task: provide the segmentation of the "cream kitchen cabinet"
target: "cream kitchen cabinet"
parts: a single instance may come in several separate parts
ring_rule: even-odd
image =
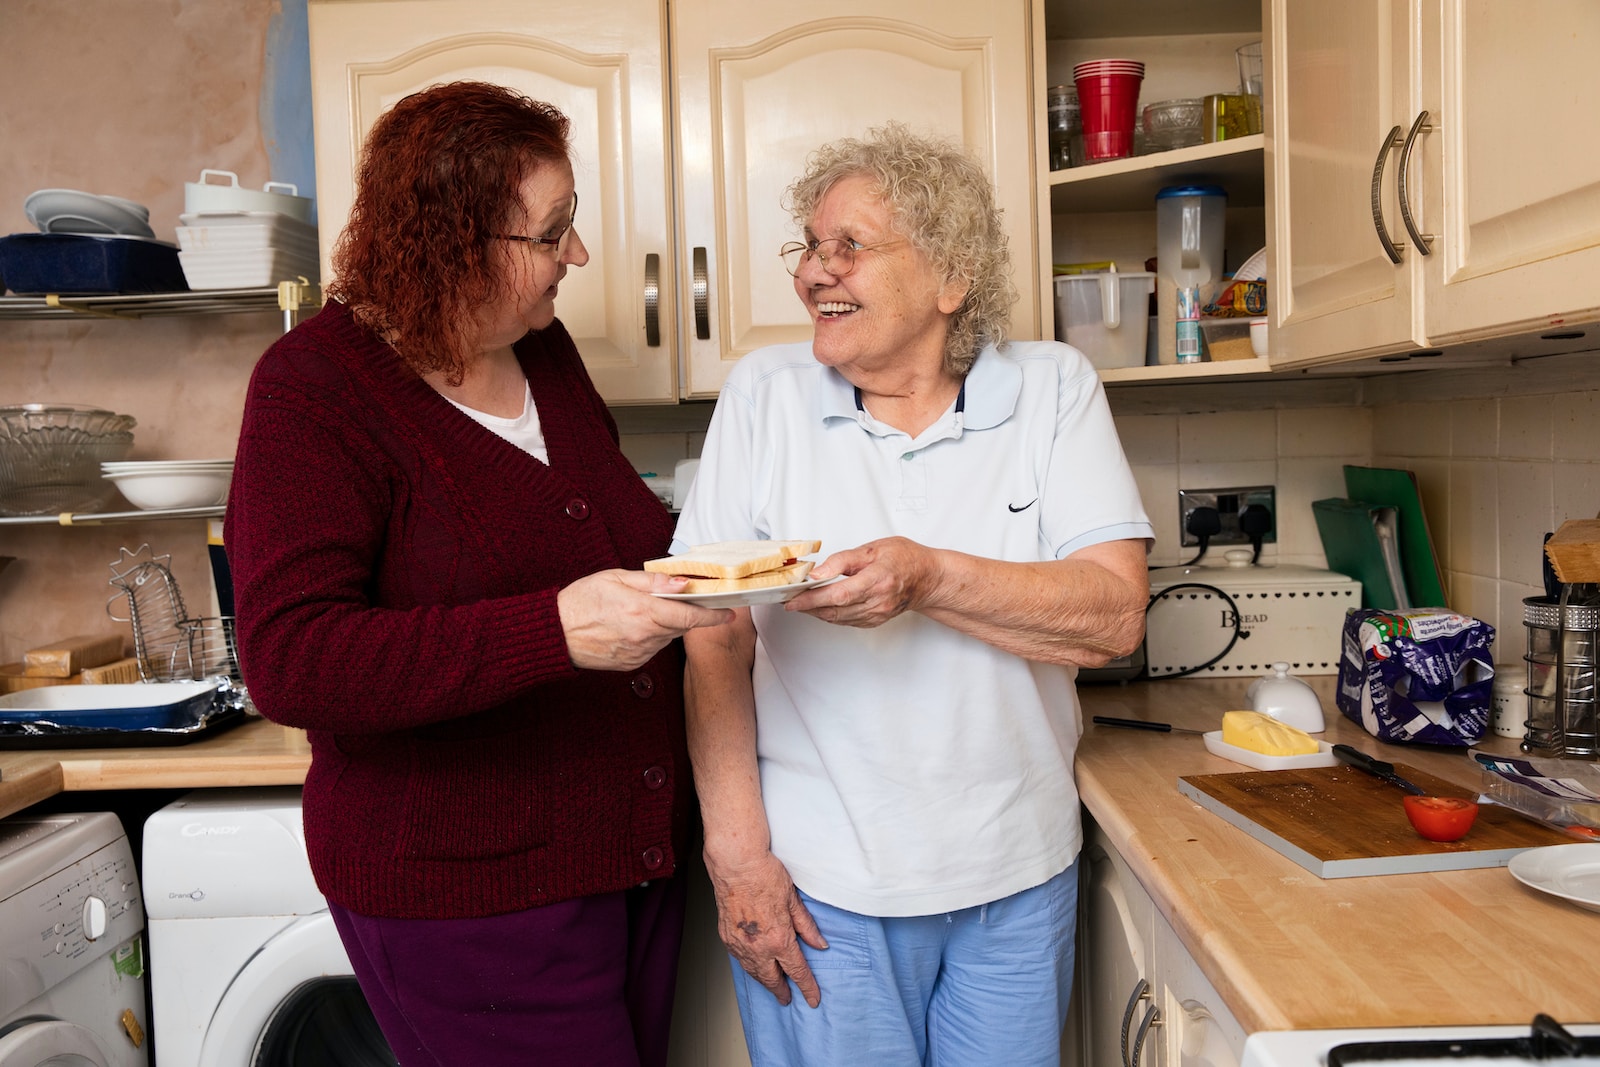
[[[987,164],[999,190],[1024,298],[1017,321],[1035,325],[1038,317],[1029,4],[1024,0],[985,4],[914,0],[824,0],[799,7],[730,0],[569,0],[532,4],[517,0],[311,0],[309,11],[319,210],[329,244],[347,215],[362,134],[398,98],[430,84],[458,78],[490,79],[554,103],[572,117],[580,232],[593,258],[563,281],[558,313],[573,333],[602,395],[613,405],[715,397],[734,361],[758,345],[809,338],[810,328],[776,250],[796,236],[780,197],[817,145],[892,119],[959,139]]]
[[[1080,909],[1075,1016],[1079,1029],[1068,1028],[1062,1062],[1095,1067],[1237,1067],[1242,1056],[1245,1035],[1195,961],[1104,833],[1086,817],[1084,847],[1081,854]]]
[[[1589,127],[1592,102],[1600,92],[1600,8],[1587,0],[1557,0],[1527,8],[1481,0],[1372,0],[1338,6],[1295,0],[1268,0],[1267,24],[1270,85],[1267,215],[1273,231],[1269,261],[1274,366],[1305,365],[1545,331],[1600,318],[1600,295],[1592,281],[1600,270],[1600,148],[1576,132]]]

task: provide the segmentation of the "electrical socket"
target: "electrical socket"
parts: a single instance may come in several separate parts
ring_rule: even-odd
[[[1271,486],[1257,486],[1192,490],[1179,489],[1180,523],[1180,545],[1195,546],[1200,543],[1198,538],[1188,532],[1190,514],[1198,508],[1209,507],[1218,510],[1222,530],[1209,538],[1208,545],[1250,545],[1250,537],[1240,529],[1240,515],[1250,505],[1263,505],[1272,516],[1272,525],[1263,537],[1264,543],[1276,543],[1276,525],[1275,488]]]

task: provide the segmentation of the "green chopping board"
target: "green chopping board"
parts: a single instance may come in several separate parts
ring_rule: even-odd
[[[1442,578],[1414,473],[1408,470],[1345,465],[1343,469],[1348,498],[1373,504],[1394,506],[1398,511],[1397,530],[1402,568],[1411,603],[1415,608],[1448,607]]]

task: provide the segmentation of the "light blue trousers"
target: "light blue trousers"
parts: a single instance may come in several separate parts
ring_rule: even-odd
[[[811,1009],[791,984],[792,1002],[785,1006],[733,962],[735,987],[753,1067],[834,1067],[863,1064],[889,1067],[1055,1067],[1071,989],[1078,889],[1077,863],[1050,881],[1001,900],[951,913],[901,918],[874,918],[834,908],[801,894],[831,947],[823,951],[801,946],[822,990],[820,1007]]]

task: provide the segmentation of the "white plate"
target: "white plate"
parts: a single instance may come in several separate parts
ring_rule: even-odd
[[[1532,888],[1570,901],[1590,910],[1600,911],[1600,843],[1576,843],[1569,845],[1555,845],[1526,850],[1512,857],[1507,866],[1513,877]]]
[[[783,603],[808,590],[821,587],[843,579],[845,575],[837,575],[821,582],[805,579],[800,582],[751,590],[739,590],[717,593],[657,593],[651,594],[663,599],[676,600],[714,608],[731,608]]]
[[[1337,765],[1339,759],[1333,754],[1331,743],[1318,741],[1318,752],[1289,756],[1271,756],[1226,743],[1222,739],[1221,730],[1204,733],[1203,738],[1206,748],[1215,755],[1243,765],[1262,770],[1294,769]]]
[[[25,214],[42,232],[53,233],[103,234],[149,237],[155,236],[147,221],[148,211],[142,217],[131,202],[70,189],[43,189],[30,194],[24,201]]]

